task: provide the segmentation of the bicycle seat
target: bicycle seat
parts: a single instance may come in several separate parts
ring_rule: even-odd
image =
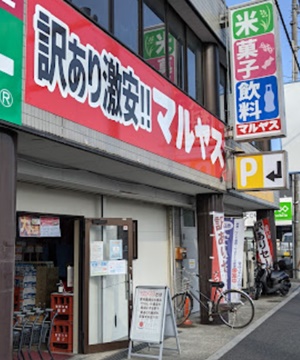
[[[223,288],[225,286],[224,282],[220,281],[220,282],[209,281],[209,283],[210,283],[212,287],[221,288]]]

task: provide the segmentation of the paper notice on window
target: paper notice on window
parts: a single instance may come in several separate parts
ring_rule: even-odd
[[[103,242],[101,241],[95,241],[91,243],[90,250],[90,260],[93,261],[102,261],[103,259]]]
[[[114,275],[118,275],[127,274],[127,260],[112,260],[108,261],[102,260],[91,260],[90,263],[90,276],[97,276]]]
[[[110,258],[111,260],[115,260],[122,259],[123,257],[123,241],[121,240],[110,240]]]
[[[105,264],[102,263],[106,263],[108,262],[103,262],[103,242],[101,241],[95,241],[90,244],[90,276],[99,276],[104,275],[108,272],[105,268]]]

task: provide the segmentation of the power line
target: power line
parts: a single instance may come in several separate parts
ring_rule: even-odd
[[[277,0],[274,0],[283,26],[285,33],[286,36],[290,47],[292,51],[293,56],[298,69],[300,72],[300,66],[298,60],[297,55],[294,49],[294,47],[290,38],[285,22],[281,11]]]

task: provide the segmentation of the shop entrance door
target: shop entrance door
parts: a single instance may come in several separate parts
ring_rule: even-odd
[[[133,246],[133,223],[131,219],[86,219],[85,224],[85,240],[84,249],[85,253],[83,291],[83,309],[84,353],[88,353],[115,349],[128,346],[129,336],[129,327],[131,315],[132,303],[132,268]]]

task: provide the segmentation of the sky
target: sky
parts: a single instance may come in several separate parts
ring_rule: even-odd
[[[280,20],[280,42],[282,57],[282,64],[283,82],[286,83],[292,82],[292,52],[290,47],[281,22]],[[290,25],[292,17],[292,0],[278,0],[279,6],[284,19],[285,24],[289,34],[291,40],[291,25]],[[235,5],[243,4],[249,2],[249,0],[225,0],[228,7]],[[299,23],[297,27],[300,27],[300,15],[298,18]],[[298,43],[300,38],[298,33]]]

